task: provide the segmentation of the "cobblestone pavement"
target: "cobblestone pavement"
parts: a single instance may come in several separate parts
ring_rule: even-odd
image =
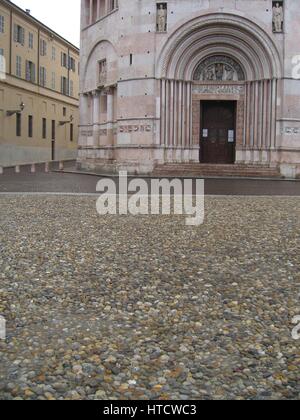
[[[0,340],[1,359],[0,368],[0,397],[4,399],[293,399],[299,399],[300,342],[292,339],[292,318],[300,313],[299,235],[300,227],[300,198],[231,198],[206,198],[206,222],[200,227],[187,227],[182,216],[100,216],[96,214],[94,197],[33,196],[17,197],[1,195],[0,200],[0,313],[7,319],[7,340]]]

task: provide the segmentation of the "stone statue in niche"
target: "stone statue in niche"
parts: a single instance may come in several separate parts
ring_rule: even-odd
[[[103,60],[99,62],[99,85],[104,86],[107,82],[107,64],[106,60]]]
[[[214,56],[206,59],[199,64],[194,74],[194,80],[205,81],[238,81],[245,80],[244,72],[239,64],[232,59],[228,57],[224,56]]]
[[[273,30],[275,33],[279,33],[283,32],[284,13],[283,10],[282,3],[276,2],[275,1],[273,8]]]
[[[166,32],[167,30],[167,9],[163,4],[159,4],[158,6],[157,13],[157,31],[160,32]]]

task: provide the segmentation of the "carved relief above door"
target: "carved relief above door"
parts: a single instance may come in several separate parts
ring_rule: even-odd
[[[218,55],[207,58],[200,63],[197,67],[194,73],[194,81],[216,81],[218,82],[223,81],[245,81],[245,76],[243,70],[239,64],[234,60],[229,57],[225,56]]]

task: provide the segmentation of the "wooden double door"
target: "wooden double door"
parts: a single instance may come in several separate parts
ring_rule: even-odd
[[[236,111],[236,101],[202,101],[201,105],[200,144],[200,163],[225,164],[233,164],[235,161],[236,139],[236,129],[235,125]]]

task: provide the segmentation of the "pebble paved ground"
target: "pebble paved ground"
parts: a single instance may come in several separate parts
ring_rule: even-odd
[[[0,312],[7,320],[7,341],[0,340],[0,398],[5,399],[244,399],[299,399],[300,342],[292,339],[292,318],[300,313],[300,240],[300,198],[231,198],[207,198],[205,224],[199,227],[186,227],[182,216],[121,217],[96,215],[94,197],[24,197],[0,196]]]

